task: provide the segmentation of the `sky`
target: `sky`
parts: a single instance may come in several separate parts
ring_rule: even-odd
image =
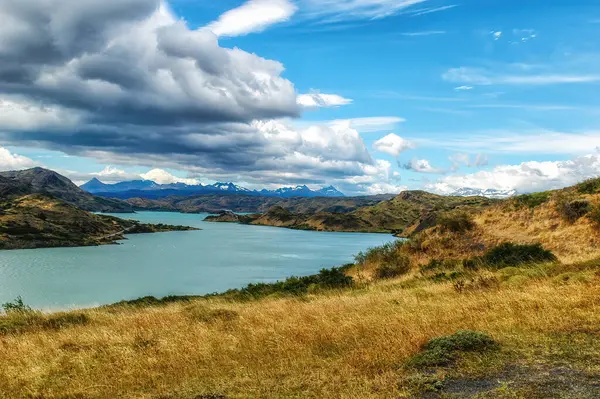
[[[108,183],[136,179],[195,184],[228,181],[250,188],[272,188],[305,184],[315,188],[332,185],[349,195],[391,193],[417,188],[448,195],[460,188],[515,190],[522,193],[563,187],[600,174],[600,2],[581,0],[465,0],[169,0],[80,0],[75,4],[66,0],[0,0],[0,161],[0,171],[41,166],[56,170],[80,184],[94,177]]]

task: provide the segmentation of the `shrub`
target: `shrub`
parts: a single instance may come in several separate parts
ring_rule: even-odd
[[[19,296],[12,302],[8,302],[3,304],[2,307],[4,311],[6,314],[15,313],[26,313],[33,312],[32,308],[27,305],[25,305],[23,301],[21,296]]]
[[[566,201],[559,203],[559,211],[563,217],[572,223],[584,216],[592,210],[589,200],[575,199],[576,200]]]
[[[543,248],[541,244],[535,244],[519,245],[511,243],[504,243],[488,251],[483,257],[473,259],[472,262],[477,263],[478,261],[482,264],[496,268],[501,268],[511,266],[518,266],[523,264],[534,263],[553,262],[557,261],[556,256],[550,251]]]
[[[472,216],[466,212],[462,211],[451,211],[453,212],[442,213],[438,218],[437,224],[440,226],[441,230],[444,231],[456,233],[463,233],[469,231],[473,229],[475,225],[472,219]]]
[[[408,256],[400,252],[400,249],[406,244],[400,240],[392,243],[388,243],[380,247],[371,248],[366,251],[366,253],[360,252],[355,258],[357,264],[363,266],[367,264],[372,264],[377,265],[376,271],[375,273],[377,278],[392,278],[406,273],[410,271],[411,262]]]
[[[595,204],[597,205],[592,206],[590,210],[587,215],[588,219],[592,222],[598,226],[600,226],[600,204]]]
[[[598,178],[594,178],[586,180],[580,183],[576,186],[579,193],[586,194],[596,194],[600,189],[600,177]]]
[[[448,366],[456,360],[461,353],[468,352],[484,353],[484,352],[498,349],[499,345],[487,334],[479,332],[466,330],[464,331],[459,331],[454,334],[432,339],[423,347],[421,352],[410,359],[407,363],[408,366],[419,368],[428,367]]]
[[[223,309],[217,309],[211,310],[206,308],[202,306],[190,306],[192,307],[186,308],[186,310],[191,318],[196,321],[209,324],[215,323],[219,321],[226,322],[236,321],[239,317],[239,313],[235,311],[231,310]]]
[[[536,193],[520,195],[514,198],[516,205],[522,207],[527,207],[533,209],[548,201],[550,197],[551,193],[549,192],[539,192]]]

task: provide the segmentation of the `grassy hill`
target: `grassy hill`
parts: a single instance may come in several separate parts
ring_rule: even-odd
[[[328,231],[365,232],[372,232],[393,233],[407,237],[434,225],[439,215],[452,210],[462,210],[470,212],[476,212],[497,202],[496,201],[481,197],[456,197],[442,196],[421,191],[406,191],[386,201],[379,201],[375,204],[362,206],[345,213],[328,211],[324,209],[318,209],[312,213],[311,209],[301,208],[306,212],[298,212],[279,204],[272,207],[262,214],[249,217],[233,218],[227,213],[220,217],[207,217],[208,221],[234,222],[309,230]]]
[[[53,171],[37,167],[26,170],[18,171],[0,172],[0,198],[6,198],[31,194],[45,194],[61,200],[84,210],[95,212],[130,213],[133,212],[133,208],[128,204],[122,201],[94,196],[82,190],[67,178]]]
[[[130,205],[139,210],[150,210],[173,211],[188,213],[218,213],[225,210],[242,213],[263,213],[275,206],[279,206],[292,212],[307,214],[321,212],[349,213],[363,206],[370,206],[389,199],[394,195],[384,195],[361,197],[327,197],[305,198],[298,197],[292,198],[264,197],[247,195],[211,194],[209,195],[175,196],[157,200],[138,198],[126,200]]]
[[[124,233],[128,234],[191,229],[185,227],[141,224],[137,222],[103,215],[98,215],[85,211],[65,202],[45,194],[31,194],[15,198],[0,200],[0,249],[17,249],[49,247],[87,246],[111,243],[124,238]]]

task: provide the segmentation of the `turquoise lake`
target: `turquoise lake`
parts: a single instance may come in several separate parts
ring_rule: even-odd
[[[0,251],[0,303],[8,302],[20,295],[29,306],[44,310],[55,310],[96,306],[149,295],[160,297],[171,295],[202,294],[218,292],[256,282],[272,282],[294,275],[298,276],[314,274],[323,268],[329,268],[351,262],[355,254],[369,247],[381,245],[394,239],[391,235],[377,234],[308,232],[280,228],[204,222],[205,214],[188,214],[153,212],[143,212],[132,215],[118,215],[150,223],[165,223],[200,227],[202,231],[176,232],[128,236],[121,244],[96,247]]]

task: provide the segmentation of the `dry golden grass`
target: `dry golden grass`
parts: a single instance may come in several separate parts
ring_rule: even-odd
[[[195,398],[205,394],[220,394],[230,398],[381,398],[406,397],[410,373],[402,365],[430,338],[468,329],[487,332],[502,345],[502,356],[515,363],[536,363],[552,348],[555,337],[573,333],[592,334],[600,332],[600,278],[591,276],[587,282],[562,284],[551,278],[529,280],[516,288],[507,283],[496,289],[458,293],[450,283],[435,284],[423,279],[390,280],[347,291],[334,292],[297,299],[273,299],[244,303],[234,303],[216,299],[174,304],[162,307],[103,309],[85,311],[91,320],[88,324],[55,331],[45,330],[0,338],[0,398]],[[486,371],[485,360],[476,360],[463,367],[463,373],[479,374]],[[577,362],[578,349],[572,348],[574,365],[589,372],[600,372],[598,363]],[[600,342],[593,348],[600,355]]]
[[[551,200],[532,209],[525,207],[516,207],[512,201],[502,202],[484,209],[473,217],[474,227],[471,231],[464,233],[441,232],[439,228],[432,228],[421,233],[416,240],[419,248],[411,251],[410,255],[418,264],[426,264],[432,259],[464,259],[482,255],[487,250],[505,242],[511,242],[517,244],[529,244],[540,243],[546,249],[551,250],[563,263],[574,263],[600,258],[600,227],[584,216],[574,222],[567,221],[557,210],[556,200]],[[588,196],[581,196],[593,203],[600,201],[600,195]]]

